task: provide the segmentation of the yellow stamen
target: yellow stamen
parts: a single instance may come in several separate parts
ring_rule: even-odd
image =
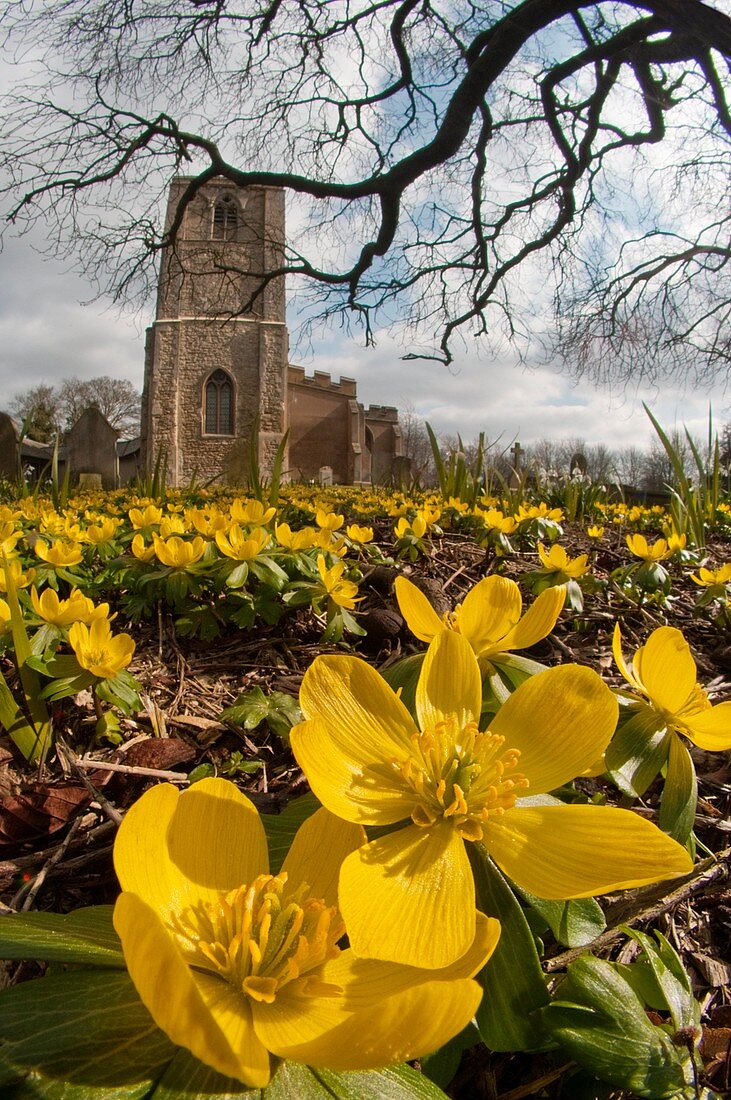
[[[221,895],[215,903],[200,903],[173,919],[178,941],[191,965],[218,974],[255,1001],[272,1003],[285,985],[298,980],[298,992],[304,995],[338,996],[342,991],[339,987],[325,983],[310,972],[339,953],[337,942],[344,934],[344,926],[335,907],[328,907],[322,900],[309,897],[306,885],[284,897],[287,875],[283,872],[276,876],[260,875],[253,882]]]
[[[391,767],[400,774],[414,793],[416,802],[411,815],[413,823],[422,828],[430,828],[440,820],[449,820],[466,840],[481,840],[483,835],[483,826],[491,816],[499,816],[515,804],[518,791],[528,787],[528,779],[515,771],[520,753],[515,749],[503,749],[504,737],[479,731],[476,723],[472,722],[459,729],[455,716],[449,715],[433,728],[411,736],[414,752],[404,760],[391,760]]]

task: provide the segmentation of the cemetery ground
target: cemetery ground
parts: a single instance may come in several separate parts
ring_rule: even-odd
[[[731,698],[731,616],[729,610],[731,511],[722,501],[705,519],[701,546],[678,511],[613,502],[587,490],[578,504],[565,487],[536,500],[452,496],[291,487],[272,504],[241,494],[169,491],[154,501],[119,492],[65,501],[8,497],[2,506],[4,673],[7,686],[33,729],[47,715],[47,740],[39,757],[7,730],[0,740],[0,897],[3,914],[71,913],[86,906],[113,905],[119,891],[112,865],[113,840],[123,815],[145,790],[162,781],[183,789],[209,775],[225,776],[244,791],[261,813],[285,822],[313,812],[308,784],[290,749],[289,727],[301,720],[297,697],[304,673],[320,654],[355,654],[383,673],[407,700],[415,682],[408,661],[426,648],[409,628],[409,605],[393,591],[397,576],[411,581],[445,622],[459,628],[459,604],[486,577],[505,577],[519,585],[524,607],[559,585],[566,602],[554,625],[519,656],[544,666],[579,665],[593,669],[614,692],[630,692],[612,648],[617,623],[626,661],[662,626],[680,629],[696,661],[698,680],[714,704]],[[688,1091],[635,1090],[565,1046],[539,1042],[531,1049],[493,1049],[475,1034],[423,1069],[452,1098],[597,1098],[724,1096],[731,1086],[730,841],[731,773],[728,750],[710,751],[684,738],[698,781],[692,835],[675,821],[675,834],[695,850],[694,869],[683,876],[602,897],[603,920],[586,940],[573,941],[524,896],[520,899],[550,989],[586,952],[622,967],[637,961],[641,946],[626,930],[663,935],[683,964],[702,1015],[703,1034]],[[645,820],[657,822],[667,769],[640,752],[633,771],[620,761],[563,787],[559,797],[568,802],[628,807]],[[104,675],[85,656],[80,633],[59,608],[77,589],[99,609],[113,636],[135,641],[131,662],[112,646]],[[40,977],[46,963],[18,958],[4,964],[3,985],[9,989]],[[693,1048],[698,1036],[673,1032],[667,1009],[647,1001],[646,1020],[671,1034],[674,1045]],[[503,673],[489,715],[535,666],[529,664]],[[27,657],[36,688],[20,674]]]

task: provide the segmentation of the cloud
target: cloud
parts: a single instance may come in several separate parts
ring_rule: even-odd
[[[87,281],[69,271],[60,260],[44,256],[33,249],[31,239],[27,237],[7,238],[0,256],[0,345],[4,350],[0,366],[0,407],[6,407],[16,394],[42,382],[57,384],[67,377],[89,378],[107,375],[128,379],[141,388],[144,357],[143,318],[124,313],[104,302],[90,302],[93,293]]]
[[[309,371],[316,369],[357,379],[359,400],[367,404],[410,405],[439,432],[471,439],[484,430],[490,441],[500,437],[506,445],[516,436],[524,446],[539,439],[585,439],[588,444],[603,443],[617,449],[629,446],[648,447],[653,439],[652,428],[641,406],[644,399],[666,428],[684,424],[701,439],[707,433],[709,400],[719,427],[729,403],[722,380],[709,392],[687,392],[679,385],[615,395],[588,382],[575,384],[551,366],[522,367],[507,345],[493,355],[470,350],[460,354],[452,368],[421,360],[403,361],[404,346],[388,333],[379,333],[375,348],[366,348],[339,330],[329,332],[305,356],[291,355]],[[0,407],[7,407],[15,394],[41,382],[56,384],[68,377],[90,378],[105,375],[126,378],[142,388],[145,328],[155,304],[150,302],[148,315],[123,313],[102,301],[89,301],[93,293],[84,279],[68,271],[61,261],[34,252],[30,237],[8,239],[0,256],[0,345],[5,350],[0,365]]]

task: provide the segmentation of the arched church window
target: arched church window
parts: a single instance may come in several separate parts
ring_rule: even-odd
[[[234,198],[228,195],[224,195],[214,204],[212,232],[213,239],[224,240],[232,240],[236,238],[238,225],[238,206]]]
[[[215,435],[233,435],[233,387],[231,379],[225,371],[218,369],[212,373],[205,385],[205,433]]]

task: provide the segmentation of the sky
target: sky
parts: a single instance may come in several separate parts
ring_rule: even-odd
[[[709,403],[718,428],[731,416],[731,394],[723,377],[710,390],[687,389],[680,383],[612,393],[587,379],[574,384],[557,363],[525,367],[514,350],[502,343],[497,353],[455,347],[455,362],[449,367],[425,360],[403,360],[404,346],[388,332],[376,332],[376,346],[367,348],[335,325],[314,343],[298,347],[294,311],[290,317],[291,360],[309,371],[325,370],[335,379],[344,376],[356,379],[359,399],[365,404],[386,404],[410,408],[430,423],[436,432],[471,440],[484,430],[489,442],[500,438],[507,447],[516,438],[525,447],[541,439],[584,439],[589,446],[602,443],[613,449],[651,446],[655,436],[642,406],[645,401],[666,429],[684,426],[701,439],[707,434]],[[154,297],[139,311],[123,310],[106,300],[95,300],[93,288],[65,262],[49,254],[38,227],[22,238],[5,231],[0,258],[0,409],[7,408],[14,395],[40,383],[57,384],[69,377],[90,378],[108,375],[125,378],[142,389],[145,328],[153,321]],[[9,86],[19,70],[0,55],[0,87]],[[523,291],[531,273],[520,268]],[[296,228],[297,220],[288,210],[288,223]],[[32,58],[23,54],[22,64],[29,67]],[[686,223],[690,212],[683,209],[681,220]]]
[[[291,360],[304,366],[309,374],[315,369],[356,379],[361,402],[411,407],[438,432],[471,440],[482,430],[491,442],[499,437],[508,446],[516,437],[524,447],[540,439],[584,439],[588,445],[603,443],[614,449],[650,446],[654,435],[641,403],[646,401],[665,428],[684,425],[701,438],[707,433],[709,401],[718,427],[731,415],[731,397],[722,378],[711,391],[685,390],[679,385],[613,394],[586,380],[575,385],[559,368],[548,365],[527,368],[517,363],[517,355],[506,347],[496,356],[462,352],[450,368],[434,362],[401,359],[405,349],[388,332],[377,333],[376,347],[366,348],[334,327],[316,343],[300,349],[295,344],[296,316],[291,318]],[[154,301],[139,311],[123,311],[106,300],[95,300],[92,286],[56,258],[40,254],[29,237],[6,236],[0,258],[0,408],[7,408],[14,395],[42,382],[56,384],[69,377],[90,378],[107,375],[125,378],[142,388],[145,328],[153,320]]]

